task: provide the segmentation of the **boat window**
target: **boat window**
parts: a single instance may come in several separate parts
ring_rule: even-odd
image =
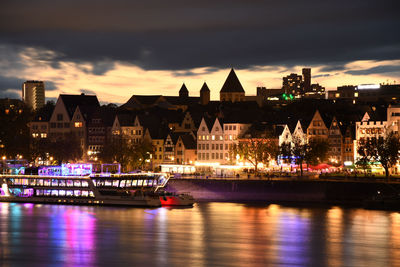
[[[51,195],[51,191],[53,190],[46,190],[48,189],[44,190],[44,195],[46,196],[50,196]]]
[[[38,196],[42,196],[43,194],[43,190],[41,189],[37,189],[36,192],[37,197]]]
[[[137,182],[139,181],[136,180],[132,180],[132,187],[136,187],[137,186]]]
[[[52,196],[58,196],[59,194],[58,195],[58,190],[52,190],[51,195]]]
[[[67,186],[69,187],[73,187],[73,181],[71,180],[67,180]]]
[[[36,184],[36,179],[31,179],[30,181],[30,185],[33,186],[37,185]]]
[[[105,180],[105,184],[103,185],[107,186],[111,186],[112,185],[111,180]]]
[[[52,179],[52,186],[58,186],[58,180],[56,179]]]
[[[119,183],[119,180],[113,180],[113,187],[118,187]]]
[[[23,179],[23,185],[28,185],[29,183],[29,179]]]
[[[127,180],[121,180],[120,185],[120,187],[125,187],[126,181]]]
[[[132,180],[127,180],[126,183],[126,187],[131,187],[132,185]]]
[[[142,186],[143,182],[143,180],[139,180],[136,182],[138,182],[137,186]]]
[[[65,196],[66,192],[65,190],[59,190],[59,196]]]
[[[74,196],[79,197],[81,194],[81,190],[74,190]]]
[[[44,182],[44,186],[50,186],[51,185],[50,180],[51,179],[45,179]]]
[[[89,196],[89,192],[87,190],[83,190],[82,193],[83,198],[84,197],[88,197]]]
[[[152,186],[153,184],[153,180],[149,180],[148,182],[148,186]]]
[[[147,180],[143,180],[143,186],[147,186]]]
[[[43,186],[43,179],[38,179],[37,182],[38,187],[39,186]]]
[[[59,186],[64,187],[66,186],[66,184],[65,180],[61,179],[60,181],[59,179]]]
[[[89,185],[88,186],[88,181],[82,181],[82,187],[88,187]]]
[[[75,180],[74,182],[74,186],[77,187],[81,187],[81,181],[79,180]]]
[[[94,197],[94,195],[93,191],[90,191],[89,194],[90,197]]]
[[[71,197],[69,196],[73,196],[73,191],[71,190],[67,190],[66,192],[66,196]]]

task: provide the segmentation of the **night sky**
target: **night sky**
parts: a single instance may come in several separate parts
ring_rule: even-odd
[[[0,6],[0,97],[20,98],[21,84],[24,80],[46,80],[46,97],[55,98],[61,93],[96,93],[102,102],[124,103],[133,94],[153,94],[176,95],[182,83],[186,84],[191,95],[198,95],[203,81],[207,82],[211,90],[211,98],[216,99],[230,68],[234,68],[248,95],[255,94],[256,86],[280,88],[282,77],[293,72],[301,73],[301,67],[312,67],[313,82],[317,82],[329,89],[346,84],[375,83],[400,83],[400,1],[376,0],[345,1],[341,0],[281,1],[216,1],[158,0],[136,1],[71,0],[65,1],[43,0],[1,0]]]

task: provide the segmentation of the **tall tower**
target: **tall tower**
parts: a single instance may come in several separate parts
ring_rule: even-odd
[[[188,98],[189,94],[188,90],[183,82],[181,89],[179,91],[179,97],[182,98]]]
[[[312,91],[311,90],[311,68],[304,68],[302,69],[303,81],[303,93]]]
[[[25,104],[35,110],[39,109],[44,106],[45,102],[45,89],[44,82],[42,81],[38,81],[30,80],[32,81],[27,81],[23,83],[22,88],[22,99]]]
[[[205,81],[202,87],[201,86],[200,95],[200,104],[203,105],[207,105],[209,103],[210,99],[210,91]]]
[[[223,86],[220,91],[220,101],[222,101],[237,102],[244,101],[245,97],[245,92],[233,68],[232,68]]]

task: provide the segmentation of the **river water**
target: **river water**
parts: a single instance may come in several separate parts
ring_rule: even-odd
[[[0,266],[174,266],[400,266],[400,213],[394,212],[357,209],[345,209],[338,207],[292,207],[276,205],[254,205],[230,203],[200,203],[191,208],[160,208],[154,209],[136,208],[76,206],[0,203]]]

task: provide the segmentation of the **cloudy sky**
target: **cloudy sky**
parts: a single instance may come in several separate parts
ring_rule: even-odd
[[[46,97],[55,98],[61,93],[95,93],[102,102],[125,103],[132,94],[153,94],[176,95],[182,83],[186,84],[192,96],[198,95],[202,84],[205,80],[211,89],[211,98],[216,99],[230,68],[234,68],[248,95],[254,95],[257,87],[280,88],[283,76],[293,72],[301,73],[301,67],[312,67],[312,81],[320,83],[328,89],[334,89],[339,85],[369,83],[400,83],[400,1],[390,0],[285,0],[273,1],[251,0],[206,0],[198,1],[176,0],[148,0],[144,1],[124,0],[107,1],[103,0],[1,0],[0,5],[0,97],[20,98],[21,84],[24,80],[44,80],[46,84]]]

